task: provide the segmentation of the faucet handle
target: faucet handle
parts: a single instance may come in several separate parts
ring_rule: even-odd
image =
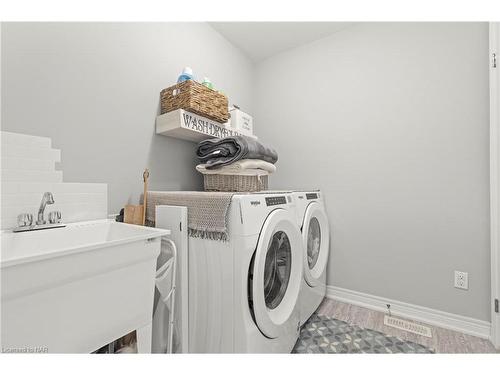
[[[33,222],[33,215],[29,213],[23,213],[19,215],[18,215],[17,219],[18,227],[20,227],[31,226]]]
[[[53,211],[49,213],[49,218],[48,216],[49,223],[53,224],[60,223],[62,218],[62,215],[60,211]]]

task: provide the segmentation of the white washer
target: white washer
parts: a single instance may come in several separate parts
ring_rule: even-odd
[[[326,270],[329,253],[329,248],[330,230],[322,195],[320,191],[294,191],[292,196],[296,206],[296,217],[297,223],[301,230],[303,245],[303,280],[300,295],[300,304],[301,324],[304,324],[320,305],[326,294]]]
[[[188,245],[189,311],[189,353],[226,352],[288,353],[292,350],[298,337],[300,326],[299,295],[303,278],[302,257],[303,253],[301,233],[296,221],[295,210],[291,194],[281,193],[234,195],[228,212],[229,240],[225,242],[213,240],[189,237]]]

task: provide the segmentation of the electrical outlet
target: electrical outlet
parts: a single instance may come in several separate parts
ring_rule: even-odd
[[[455,271],[454,286],[456,288],[467,290],[468,290],[468,274],[467,272]]]

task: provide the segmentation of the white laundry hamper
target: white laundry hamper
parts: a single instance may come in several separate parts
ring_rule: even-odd
[[[153,323],[152,342],[152,353],[173,353],[173,347],[174,322],[175,300],[175,294],[176,266],[177,250],[175,244],[172,240],[166,238],[162,238],[162,244],[161,249],[163,256],[167,251],[167,246],[163,246],[168,244],[172,252],[168,259],[157,270],[156,275],[155,284],[159,294],[156,307],[153,316]]]

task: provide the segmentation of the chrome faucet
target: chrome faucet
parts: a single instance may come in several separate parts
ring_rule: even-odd
[[[54,204],[54,201],[53,196],[51,192],[45,192],[42,198],[42,199],[38,212],[38,217],[36,223],[38,225],[42,225],[46,224],[46,222],[44,218],[44,212],[47,204]]]
[[[53,196],[51,192],[45,192],[43,195],[42,200],[39,207],[38,213],[37,220],[35,224],[33,224],[33,215],[30,213],[23,213],[17,216],[17,220],[18,226],[12,229],[13,232],[26,232],[47,229],[59,228],[67,226],[61,222],[62,216],[60,211],[53,211],[49,213],[48,218],[49,224],[44,218],[44,214],[46,206],[50,205],[55,203]]]

